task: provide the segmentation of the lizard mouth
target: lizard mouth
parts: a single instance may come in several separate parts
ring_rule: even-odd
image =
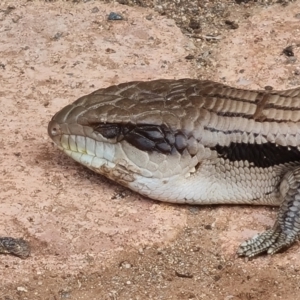
[[[60,124],[56,122],[55,117],[49,122],[48,129],[48,133],[51,138],[57,147],[70,157],[79,163],[98,173],[103,175],[125,186],[137,179],[137,176],[148,177],[152,177],[152,173],[144,168],[141,168],[132,162],[128,157],[123,149],[124,144],[120,143],[111,143],[106,141],[97,134],[97,139],[87,136],[77,135],[72,132],[72,126],[68,126],[64,123]]]
[[[70,131],[66,132],[64,125],[57,122],[53,119],[49,122],[48,129],[48,133],[51,138],[58,148],[64,152],[69,156],[79,163],[84,165],[89,168],[100,173],[103,168],[108,169],[112,169],[117,165],[113,162],[115,158],[115,144],[106,143],[104,142],[95,140],[87,136],[83,136],[79,135],[71,134]]]

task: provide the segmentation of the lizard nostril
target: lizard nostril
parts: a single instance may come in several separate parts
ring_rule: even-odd
[[[56,135],[57,131],[58,130],[54,127],[53,129],[52,127],[51,133],[54,135]]]
[[[60,126],[56,121],[52,120],[51,120],[48,125],[48,133],[49,135],[52,139],[61,134]]]

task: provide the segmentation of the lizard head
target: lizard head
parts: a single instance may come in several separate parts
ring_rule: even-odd
[[[99,90],[89,95],[80,98],[72,104],[68,105],[54,115],[48,126],[48,134],[57,146],[65,153],[84,166],[142,194],[153,197],[153,190],[157,190],[159,186],[165,186],[171,180],[178,180],[182,177],[187,177],[194,169],[198,162],[196,155],[199,151],[199,146],[195,138],[180,128],[180,118],[178,114],[182,113],[182,108],[176,113],[177,108],[169,109],[166,105],[166,99],[161,93],[155,92],[155,86],[151,87],[151,92],[144,91],[140,83],[128,83],[125,90],[125,84]],[[164,201],[168,200],[165,192]]]

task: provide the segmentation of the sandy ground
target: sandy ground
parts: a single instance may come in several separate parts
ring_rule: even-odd
[[[61,2],[42,2],[18,0],[0,3],[0,125],[0,183],[0,236],[25,237],[32,245],[32,256],[25,260],[10,256],[2,256],[0,266],[0,299],[173,299],[299,299],[300,262],[299,243],[284,252],[271,257],[263,256],[249,261],[236,257],[235,252],[240,242],[272,225],[276,215],[277,208],[231,206],[205,207],[177,206],[151,201],[87,170],[62,154],[54,147],[47,135],[47,124],[54,113],[80,96],[98,88],[125,81],[190,77],[207,78],[246,88],[262,88],[269,85],[277,89],[290,88],[300,84],[300,65],[298,61],[300,40],[300,3],[264,6],[233,5],[230,18],[240,25],[234,30],[226,28],[215,35],[216,39],[206,38],[210,32],[202,32],[195,35],[184,35],[174,21],[150,8],[89,1],[79,3]],[[107,21],[107,15],[113,11],[125,16],[123,21]],[[283,55],[283,48],[293,45],[294,56]]]

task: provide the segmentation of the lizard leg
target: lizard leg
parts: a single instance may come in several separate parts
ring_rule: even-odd
[[[300,237],[300,167],[297,167],[290,171],[289,171],[284,175],[280,185],[280,192],[282,200],[277,219],[273,228],[255,236],[251,239],[244,242],[239,246],[237,253],[240,256],[252,257],[263,252],[267,252],[269,254],[273,254],[284,248],[288,247]]]

